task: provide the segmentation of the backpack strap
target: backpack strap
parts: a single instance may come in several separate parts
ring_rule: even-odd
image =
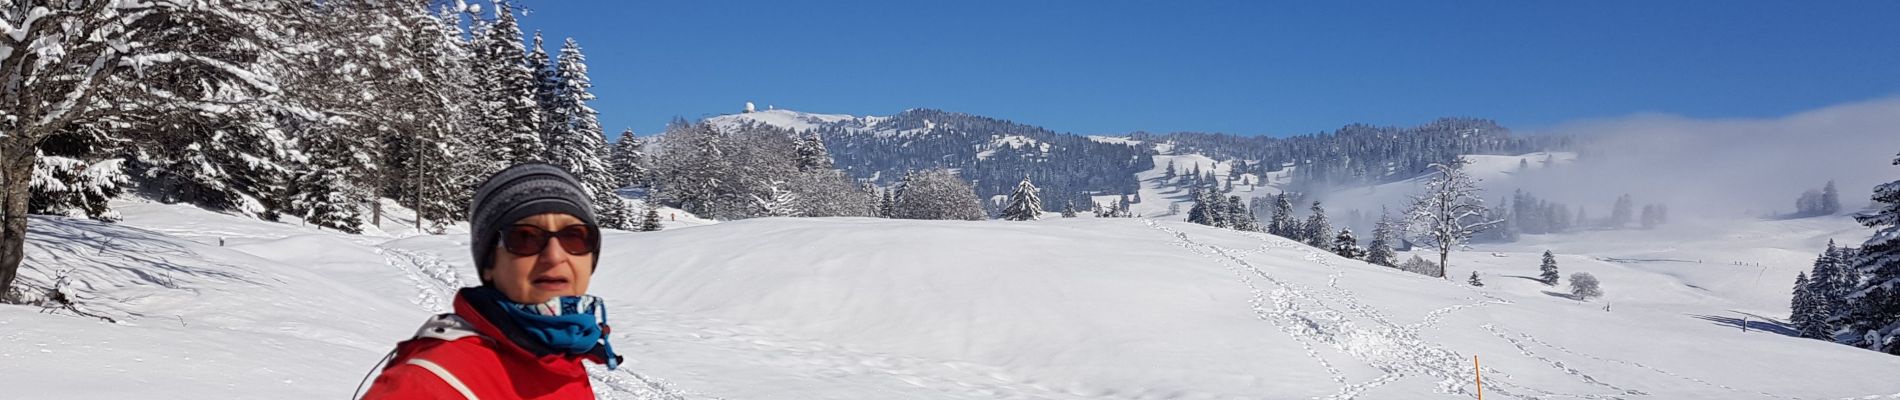
[[[480,400],[477,396],[464,384],[450,372],[445,368],[431,361],[425,359],[415,358],[407,361],[406,364],[415,365],[430,372],[442,380],[462,395],[466,400]]]
[[[476,331],[473,324],[453,313],[435,315],[425,322],[417,331],[414,338],[426,338],[447,341],[452,341],[471,336],[481,336],[480,332]]]

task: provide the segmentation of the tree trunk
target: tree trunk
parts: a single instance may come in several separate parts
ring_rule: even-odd
[[[27,226],[26,210],[30,195],[31,171],[35,154],[19,145],[18,137],[11,140],[0,139],[0,204],[0,239],[0,298],[9,293],[24,255],[24,242]]]
[[[1439,277],[1448,279],[1448,274],[1446,273],[1448,270],[1448,258],[1449,248],[1441,246],[1440,252]]]

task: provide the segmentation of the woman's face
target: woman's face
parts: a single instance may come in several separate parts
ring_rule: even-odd
[[[524,304],[542,303],[556,297],[582,295],[587,292],[594,263],[597,252],[580,255],[571,255],[558,238],[547,238],[543,249],[538,254],[527,256],[517,255],[500,246],[495,247],[495,265],[482,276],[483,281],[489,281],[511,301]],[[502,234],[507,237],[520,225],[537,227],[548,232],[558,232],[565,227],[585,224],[574,216],[562,213],[546,213],[523,218],[512,223]]]

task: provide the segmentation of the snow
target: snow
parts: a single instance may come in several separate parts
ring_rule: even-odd
[[[1142,202],[1130,205],[1130,212],[1137,216],[1175,220],[1185,220],[1185,214],[1193,205],[1194,200],[1186,188],[1171,182],[1163,182],[1168,164],[1172,161],[1179,173],[1189,173],[1198,163],[1204,174],[1211,170],[1221,179],[1227,179],[1232,163],[1221,162],[1197,153],[1175,154],[1173,143],[1155,143],[1157,154],[1151,157],[1155,168],[1135,174],[1141,185],[1139,191]],[[1281,186],[1289,183],[1292,167],[1287,167],[1263,177],[1250,173],[1241,175],[1253,185],[1235,185],[1233,192],[1223,195],[1241,197],[1244,204],[1251,204],[1251,199],[1258,197],[1271,197],[1281,193]],[[1120,195],[1113,194],[1093,197],[1097,203],[1112,204]],[[1181,214],[1175,215],[1168,214],[1169,204],[1178,204]]]
[[[994,138],[986,146],[987,150],[980,151],[976,154],[976,158],[980,160],[987,160],[999,149],[1006,147],[1020,150],[1027,147],[1034,147],[1039,152],[1047,153],[1050,145],[1025,136],[1015,135],[1008,135]]]
[[[724,115],[707,119],[711,123],[724,129],[730,129],[744,122],[758,123],[796,131],[807,131],[830,125],[848,121],[863,121],[867,119],[849,115],[835,114],[822,114],[806,113],[782,109],[773,109],[762,111]]]
[[[1130,145],[1138,145],[1143,142],[1124,137],[1114,137],[1091,135],[1086,137],[1093,141],[1100,143]]]
[[[1745,316],[1759,329],[1785,314],[1787,283],[1824,240],[1859,233],[1845,217],[1681,227],[1682,231],[1592,232],[1563,237],[1530,234],[1520,243],[1453,253],[1450,275],[1483,274],[1484,288],[1366,265],[1277,238],[1152,219],[1052,218],[1034,222],[771,218],[677,227],[650,233],[608,231],[594,289],[614,310],[614,340],[629,361],[620,371],[592,371],[601,398],[991,399],[1471,398],[1473,356],[1482,361],[1486,395],[1502,398],[1900,398],[1900,383],[1871,372],[1900,370],[1900,358],[1734,325]],[[87,310],[117,319],[117,324],[22,306],[0,306],[0,379],[10,398],[339,398],[430,313],[445,309],[454,288],[474,282],[464,233],[436,235],[400,231],[407,211],[386,203],[387,222],[371,235],[349,235],[172,205],[118,201],[124,223],[32,217],[23,281],[42,286],[64,270]],[[1556,250],[1563,273],[1588,272],[1600,278],[1606,297],[1581,302],[1558,296],[1567,290],[1512,276],[1533,276],[1543,248]]]

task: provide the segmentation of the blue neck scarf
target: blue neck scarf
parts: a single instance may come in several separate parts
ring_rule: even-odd
[[[570,355],[586,354],[598,346],[603,349],[606,366],[611,370],[617,367],[620,358],[614,352],[602,329],[606,322],[606,312],[604,302],[598,297],[590,295],[556,297],[544,303],[532,304],[522,304],[503,299],[498,300],[504,311],[523,331],[551,349]]]

